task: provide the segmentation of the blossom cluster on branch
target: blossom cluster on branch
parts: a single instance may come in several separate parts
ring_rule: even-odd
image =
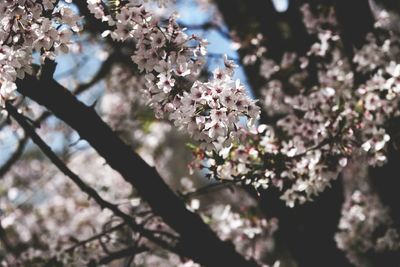
[[[386,207],[384,207],[377,196],[368,192],[362,192],[357,190],[352,193],[351,197],[344,205],[342,211],[342,216],[338,226],[339,230],[335,235],[335,239],[339,248],[345,251],[349,260],[358,266],[363,266],[363,255],[368,252],[397,251],[400,249],[400,237],[397,231],[393,226],[393,222]]]
[[[186,130],[200,145],[196,166],[208,168],[214,178],[235,180],[265,188],[272,184],[283,190],[283,197],[291,207],[297,202],[303,203],[324,190],[337,175],[354,153],[367,153],[370,165],[379,165],[385,162],[385,144],[391,139],[385,129],[385,121],[397,115],[397,79],[400,67],[394,60],[397,54],[395,36],[383,28],[384,22],[378,23],[381,34],[377,37],[370,36],[367,44],[356,53],[352,62],[346,57],[337,24],[331,9],[319,12],[311,11],[307,5],[303,7],[304,21],[310,33],[317,36],[318,41],[311,45],[307,55],[285,54],[280,65],[269,59],[263,59],[259,72],[266,80],[265,107],[271,116],[278,114],[277,123],[264,132],[243,128],[242,118],[247,118],[250,129],[261,112],[253,99],[247,95],[244,86],[233,78],[235,63],[225,58],[225,67],[214,70],[212,79],[206,82],[198,80],[206,53],[206,41],[194,35],[189,36],[177,24],[175,14],[166,21],[160,21],[141,4],[131,1],[113,10],[104,5],[98,0],[88,0],[88,7],[95,17],[108,23],[110,29],[102,34],[117,41],[130,42],[136,49],[132,58],[139,71],[145,74],[144,82],[145,88],[139,92],[152,108],[158,118],[168,117],[179,129]],[[43,56],[53,58],[55,53],[60,50],[66,52],[73,31],[78,31],[78,17],[66,6],[54,6],[57,1],[22,1],[9,4],[2,8],[4,15],[2,30],[2,101],[13,98],[16,78],[22,78],[25,72],[30,73],[33,52],[40,52]],[[261,147],[252,140],[266,140],[273,135],[272,145]],[[203,165],[204,154],[210,161]]]
[[[381,46],[374,37],[355,55],[352,63],[345,54],[338,27],[331,9],[325,10],[326,14],[310,11],[307,5],[303,7],[305,25],[311,34],[316,34],[318,41],[312,44],[307,55],[300,56],[287,52],[279,66],[271,59],[263,60],[259,73],[266,79],[265,108],[270,115],[279,115],[277,123],[267,131],[242,128],[241,118],[247,117],[251,129],[260,112],[254,100],[249,99],[242,83],[233,80],[234,62],[225,59],[225,68],[215,70],[211,81],[205,82],[197,80],[206,54],[206,41],[194,35],[188,36],[178,25],[174,15],[164,22],[160,21],[143,6],[133,1],[121,6],[117,11],[108,9],[97,0],[90,0],[87,5],[96,18],[107,22],[110,28],[102,36],[110,36],[114,40],[132,43],[136,48],[132,59],[139,71],[145,73],[144,89],[139,92],[153,109],[158,118],[168,117],[179,129],[184,130],[200,143],[200,149],[196,149],[196,161],[191,165],[209,169],[211,177],[238,181],[258,187],[266,188],[272,184],[283,191],[282,198],[292,207],[296,202],[303,203],[322,192],[346,165],[353,154],[367,153],[370,165],[379,165],[385,162],[385,144],[391,139],[384,127],[387,120],[396,115],[397,96],[396,81],[398,65],[393,61],[397,50],[392,50],[389,37]],[[371,49],[381,52],[372,59],[367,59]],[[355,77],[361,75],[373,77],[359,82]],[[366,71],[365,66],[377,66]],[[317,66],[313,73],[311,66]]]
[[[263,107],[268,115],[275,123],[259,127],[250,131],[242,130],[242,136],[239,142],[218,153],[205,150],[194,149],[196,160],[192,165],[210,170],[210,176],[224,180],[232,180],[262,188],[274,186],[282,190],[282,198],[290,206],[310,200],[330,186],[331,181],[336,178],[354,155],[366,154],[368,163],[372,166],[379,166],[386,162],[386,146],[390,139],[387,129],[387,124],[390,119],[399,115],[398,109],[399,101],[398,79],[400,71],[400,64],[395,61],[399,54],[396,35],[382,27],[383,23],[378,20],[375,37],[371,34],[362,48],[356,51],[354,57],[349,59],[339,37],[340,33],[332,9],[324,10],[319,12],[311,11],[306,4],[303,9],[305,23],[310,33],[316,35],[318,41],[311,45],[307,55],[297,55],[292,52],[287,52],[279,64],[271,59],[261,59],[260,75],[265,78],[264,98]]]
[[[23,78],[25,73],[32,74],[33,53],[38,53],[42,55],[42,61],[45,57],[54,59],[56,54],[60,52],[68,53],[68,44],[70,44],[73,33],[80,31],[79,18],[68,6],[62,5],[54,6],[59,2],[56,0],[12,0],[0,2],[0,87],[0,106],[4,107],[5,101],[15,98],[16,87],[15,82],[17,78]]]
[[[200,73],[206,53],[206,41],[194,35],[188,36],[178,25],[173,14],[165,24],[158,21],[143,5],[127,4],[120,8],[116,15],[108,14],[99,1],[88,1],[91,12],[98,18],[108,22],[111,30],[104,32],[103,36],[110,35],[114,40],[123,41],[130,41],[136,43],[136,50],[132,58],[133,62],[137,64],[139,71],[145,73],[146,83],[146,89],[143,93],[154,110],[158,118],[167,117],[179,128],[185,130],[203,146],[209,149],[218,149],[221,144],[228,145],[237,139],[236,129],[240,123],[240,118],[247,117],[250,124],[254,123],[259,115],[259,110],[254,101],[247,95],[243,85],[237,80],[233,80],[234,63],[226,58],[224,68],[214,70],[213,79],[207,82],[196,80]]]

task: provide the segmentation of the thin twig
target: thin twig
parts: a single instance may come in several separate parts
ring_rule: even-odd
[[[91,261],[88,265],[88,267],[102,266],[111,262],[122,258],[135,255],[143,252],[148,251],[148,248],[144,246],[137,247],[135,246],[131,246],[126,248],[112,253],[96,262],[97,261]]]
[[[214,191],[222,190],[228,188],[228,189],[235,184],[231,181],[227,181],[225,182],[213,183],[197,189],[191,192],[190,192],[183,194],[181,192],[180,196],[181,196],[185,199],[189,199],[189,198],[205,194],[210,193]]]
[[[9,171],[15,162],[19,159],[23,152],[26,146],[28,139],[29,138],[25,135],[19,140],[17,148],[16,148],[12,154],[1,167],[0,170],[0,179]]]
[[[93,241],[100,238],[105,235],[119,229],[125,225],[125,223],[121,223],[104,231],[100,233],[90,237],[84,240],[79,241],[74,245],[66,249],[65,248],[65,252],[71,252],[77,248]]]

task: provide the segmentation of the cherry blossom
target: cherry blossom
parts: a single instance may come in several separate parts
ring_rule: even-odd
[[[169,13],[160,7],[168,7],[174,1],[114,1],[86,0],[90,18],[81,18],[80,2],[49,0],[10,0],[0,3],[0,110],[3,115],[7,105],[13,105],[28,118],[41,118],[36,121],[27,119],[47,139],[59,146],[56,154],[102,197],[113,203],[130,217],[131,221],[169,240],[172,247],[182,238],[150,210],[149,205],[99,156],[69,128],[52,119],[43,120],[51,115],[32,100],[17,94],[17,82],[32,74],[42,83],[45,61],[58,61],[62,54],[72,58],[83,51],[88,43],[99,43],[100,59],[109,58],[98,73],[102,75],[70,91],[77,94],[83,88],[95,85],[89,96],[79,96],[83,103],[91,103],[90,112],[96,112],[113,130],[112,134],[140,156],[149,167],[160,175],[182,201],[182,211],[197,213],[217,234],[220,239],[231,242],[240,254],[253,259],[262,266],[267,262],[279,267],[281,259],[269,258],[279,248],[281,235],[274,235],[288,224],[287,220],[279,227],[275,215],[267,219],[254,207],[248,207],[247,201],[257,202],[260,195],[272,188],[290,209],[314,200],[331,186],[338,177],[344,186],[344,201],[335,238],[337,246],[355,266],[366,266],[365,255],[369,252],[377,253],[396,252],[400,249],[400,238],[389,208],[372,188],[367,173],[369,168],[381,167],[387,163],[390,150],[396,149],[397,134],[390,125],[399,115],[400,71],[399,33],[394,28],[395,15],[375,7],[375,25],[361,45],[349,45],[334,6],[308,3],[300,8],[309,43],[305,48],[285,47],[280,55],[273,55],[268,43],[270,36],[251,30],[251,34],[238,38],[237,28],[228,33],[220,17],[210,19],[203,28],[216,28],[232,41],[240,59],[234,62],[225,55],[208,54],[208,41],[180,25],[179,13]],[[200,265],[148,240],[109,210],[104,210],[62,175],[31,146],[27,138],[8,116],[1,119],[0,144],[7,143],[6,133],[20,142],[15,152],[25,151],[23,158],[5,171],[0,192],[0,225],[8,240],[1,236],[2,247],[22,246],[21,253],[2,253],[1,265],[39,266],[55,262],[61,266],[91,266],[118,249],[141,249],[127,264],[196,267]],[[236,79],[235,73],[239,60],[242,67],[255,72],[260,88],[246,88],[247,83]],[[80,36],[81,22],[91,26],[93,16],[101,27]],[[74,74],[66,73],[68,85],[82,82],[82,78],[73,79]],[[221,59],[218,66],[208,67],[210,57]],[[56,73],[51,82],[62,84]],[[57,141],[57,135],[62,135],[63,141]],[[283,39],[294,34],[288,31]]]
[[[78,24],[79,18],[69,7],[60,4],[55,7],[56,0],[36,1],[14,1],[5,1],[0,4],[0,14],[1,18],[0,25],[0,82],[1,86],[0,93],[0,106],[4,107],[4,101],[15,98],[14,92],[16,88],[14,81],[18,78],[23,78],[25,73],[32,74],[33,53],[40,53],[44,57],[54,58],[55,54],[62,52],[67,53],[73,32],[81,31]],[[43,14],[50,13],[47,17]]]

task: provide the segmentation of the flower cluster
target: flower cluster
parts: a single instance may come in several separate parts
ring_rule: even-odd
[[[110,223],[113,214],[107,210],[103,210],[93,202],[61,173],[48,161],[27,159],[20,161],[13,170],[3,177],[3,186],[9,190],[0,193],[2,217],[1,224],[13,244],[29,247],[17,258],[13,258],[12,252],[3,259],[12,264],[7,266],[14,266],[18,264],[22,266],[42,266],[54,257],[66,266],[83,266],[87,264],[88,260],[86,253],[93,255],[89,258],[101,257],[101,244],[97,242],[89,242],[82,247],[78,246],[73,250],[68,250],[80,241],[92,236],[94,231],[99,233],[116,223]],[[79,173],[86,173],[84,180],[110,201],[117,202],[129,201],[120,208],[126,210],[133,209],[135,205],[128,203],[133,194],[132,189],[109,167],[103,165],[103,159],[99,157],[92,151],[87,151],[83,153],[76,154],[70,158],[70,166]],[[118,231],[109,234],[110,242],[109,247],[120,244]],[[90,164],[81,165],[83,161],[90,162]],[[98,179],[104,175],[108,179]],[[112,190],[117,185],[118,191]],[[89,168],[90,172],[86,172]]]
[[[235,245],[236,249],[245,255],[251,253],[255,259],[257,259],[261,262],[267,255],[272,253],[275,243],[274,238],[274,234],[278,229],[278,221],[274,218],[268,220],[253,214],[248,214],[241,212],[236,212],[232,206],[220,204],[213,207],[211,211],[203,215],[210,223],[211,228],[215,231],[222,240],[231,240]]]
[[[276,157],[279,151],[278,144],[274,136],[272,129],[267,129],[266,125],[262,125],[250,132],[242,128],[239,131],[238,141],[223,149],[218,153],[197,148],[193,150],[196,159],[191,166],[193,168],[206,168],[210,171],[209,176],[223,181],[240,181],[246,184],[251,184],[256,188],[261,187],[265,188],[269,186],[270,178],[276,178],[272,171],[266,172],[265,167],[269,163],[270,168],[274,157]]]
[[[137,64],[139,71],[145,72],[146,82],[145,98],[149,100],[149,104],[154,110],[157,117],[168,117],[181,129],[186,129],[193,138],[210,149],[217,148],[219,143],[228,144],[236,138],[235,131],[242,117],[248,117],[250,124],[259,116],[259,110],[254,101],[248,97],[242,84],[238,81],[233,81],[233,70],[236,66],[230,61],[225,59],[225,68],[215,70],[213,79],[207,82],[194,81],[199,74],[204,61],[206,41],[194,35],[189,36],[177,25],[175,16],[171,17],[165,25],[161,25],[144,7],[130,4],[124,5],[116,16],[107,15],[98,1],[90,0],[89,8],[95,16],[108,22],[113,30],[107,31],[103,35],[110,35],[113,39],[121,41],[134,40],[136,44],[136,50],[131,59]]]
[[[211,217],[211,224],[213,228],[217,230],[221,239],[226,240],[234,237],[240,240],[246,238],[253,239],[258,235],[262,235],[265,229],[267,231],[267,226],[271,234],[277,230],[278,226],[276,220],[271,220],[270,224],[264,219],[255,218],[252,221],[251,218],[242,217],[242,215],[233,211],[231,206],[227,205],[221,205],[219,206],[215,206],[212,212]]]
[[[207,148],[212,149],[216,144],[212,142],[222,143],[225,147],[231,144],[233,141],[238,139],[239,132],[237,131],[240,126],[239,117],[248,117],[249,126],[253,124],[259,113],[259,109],[251,99],[247,96],[244,86],[237,80],[232,80],[231,72],[227,69],[224,70],[218,69],[214,73],[214,79],[206,83],[199,82],[195,82],[190,92],[183,94],[180,105],[174,110],[170,117],[179,128],[185,128],[195,139],[203,141],[201,144]]]
[[[178,182],[180,177],[185,177],[189,175],[189,171],[187,167],[191,159],[191,155],[185,144],[193,140],[187,135],[187,131],[180,131],[167,120],[158,120],[154,118],[154,112],[147,104],[144,94],[146,93],[145,78],[130,68],[124,68],[120,65],[115,64],[112,68],[111,73],[107,76],[106,81],[108,90],[105,91],[100,101],[99,110],[105,120],[125,142],[129,144],[148,164],[156,168],[161,177],[166,180],[168,184],[172,186]],[[196,181],[196,177],[192,176]]]
[[[244,190],[234,185],[230,188],[225,185],[217,184],[213,185],[217,187],[208,186],[195,189],[189,180],[187,179],[181,181],[186,194],[184,194],[188,201],[188,208],[199,213],[202,217],[218,235],[223,241],[231,241],[234,245],[237,251],[243,255],[250,255],[262,266],[268,266],[261,263],[270,262],[268,259],[274,258],[276,247],[275,234],[279,228],[278,223],[278,219],[273,217],[265,219],[258,207],[254,198],[248,197],[248,193]]]
[[[357,266],[365,266],[362,257],[366,252],[371,250],[376,252],[389,251],[398,251],[400,248],[400,237],[396,229],[392,226],[393,222],[389,214],[388,209],[383,206],[376,195],[364,193],[357,190],[352,194],[350,199],[344,204],[342,211],[342,216],[339,223],[339,230],[334,237],[339,248],[345,251],[347,256],[351,262]]]
[[[327,135],[320,138],[320,142],[308,147],[307,140],[301,135],[295,135],[295,139],[287,141],[279,139],[274,129],[265,125],[260,125],[257,129],[250,132],[242,131],[238,142],[221,150],[219,154],[213,153],[200,149],[194,149],[196,159],[191,166],[195,168],[205,168],[209,170],[210,177],[226,181],[235,181],[245,184],[250,184],[256,188],[263,189],[273,186],[283,191],[282,198],[292,208],[296,202],[303,203],[322,192],[346,165],[349,155],[346,146],[335,142],[336,137]],[[342,131],[341,135],[347,135],[351,138],[351,132]],[[307,137],[313,140],[309,131]]]
[[[109,75],[106,80],[108,90],[103,94],[101,102],[100,109],[105,118],[105,119],[114,130],[120,132],[127,132],[137,128],[137,122],[132,119],[132,115],[136,113],[143,112],[143,106],[145,106],[146,100],[143,94],[143,89],[145,86],[145,81],[144,77],[136,75],[131,71],[127,71],[123,66],[117,65],[113,66]]]
[[[15,93],[16,86],[14,81],[18,78],[23,78],[25,73],[32,73],[31,66],[33,53],[38,52],[44,57],[54,58],[56,52],[68,52],[68,48],[73,32],[78,32],[80,29],[77,23],[79,18],[69,7],[61,5],[55,8],[54,4],[59,1],[54,0],[36,1],[37,0],[27,1],[12,0],[0,2],[0,87],[0,106],[4,106],[5,101],[15,97]]]
[[[379,37],[369,36],[364,47],[357,51],[351,64],[338,37],[340,34],[331,9],[321,11],[319,16],[314,14],[307,5],[303,7],[305,24],[311,34],[317,35],[319,41],[311,45],[306,57],[287,52],[279,64],[270,59],[261,59],[260,75],[265,78],[264,101],[263,106],[274,124],[267,127],[262,126],[263,131],[254,131],[240,134],[239,142],[233,144],[219,153],[208,153],[202,150],[195,150],[196,160],[192,166],[209,169],[211,177],[244,183],[263,188],[273,185],[282,190],[282,197],[288,205],[294,206],[296,202],[303,203],[322,192],[347,164],[354,155],[364,154],[370,166],[382,165],[386,160],[386,147],[391,138],[387,131],[387,122],[398,115],[400,65],[395,60],[399,54],[397,36],[390,32],[380,29],[386,35]]]

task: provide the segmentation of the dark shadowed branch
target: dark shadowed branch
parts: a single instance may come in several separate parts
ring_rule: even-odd
[[[181,242],[177,245],[176,249],[186,256],[206,266],[259,266],[253,261],[247,260],[237,252],[231,243],[221,241],[202,220],[199,216],[187,210],[184,202],[173,193],[154,168],[147,165],[143,159],[131,150],[96,113],[94,109],[85,105],[74,97],[71,93],[54,80],[49,79],[39,80],[31,76],[26,76],[24,80],[17,81],[18,91],[24,95],[43,105],[78,132],[81,138],[86,140],[100,155],[104,157],[109,165],[120,173],[125,180],[134,186],[143,199],[149,203],[155,213],[163,218],[181,237]]]

